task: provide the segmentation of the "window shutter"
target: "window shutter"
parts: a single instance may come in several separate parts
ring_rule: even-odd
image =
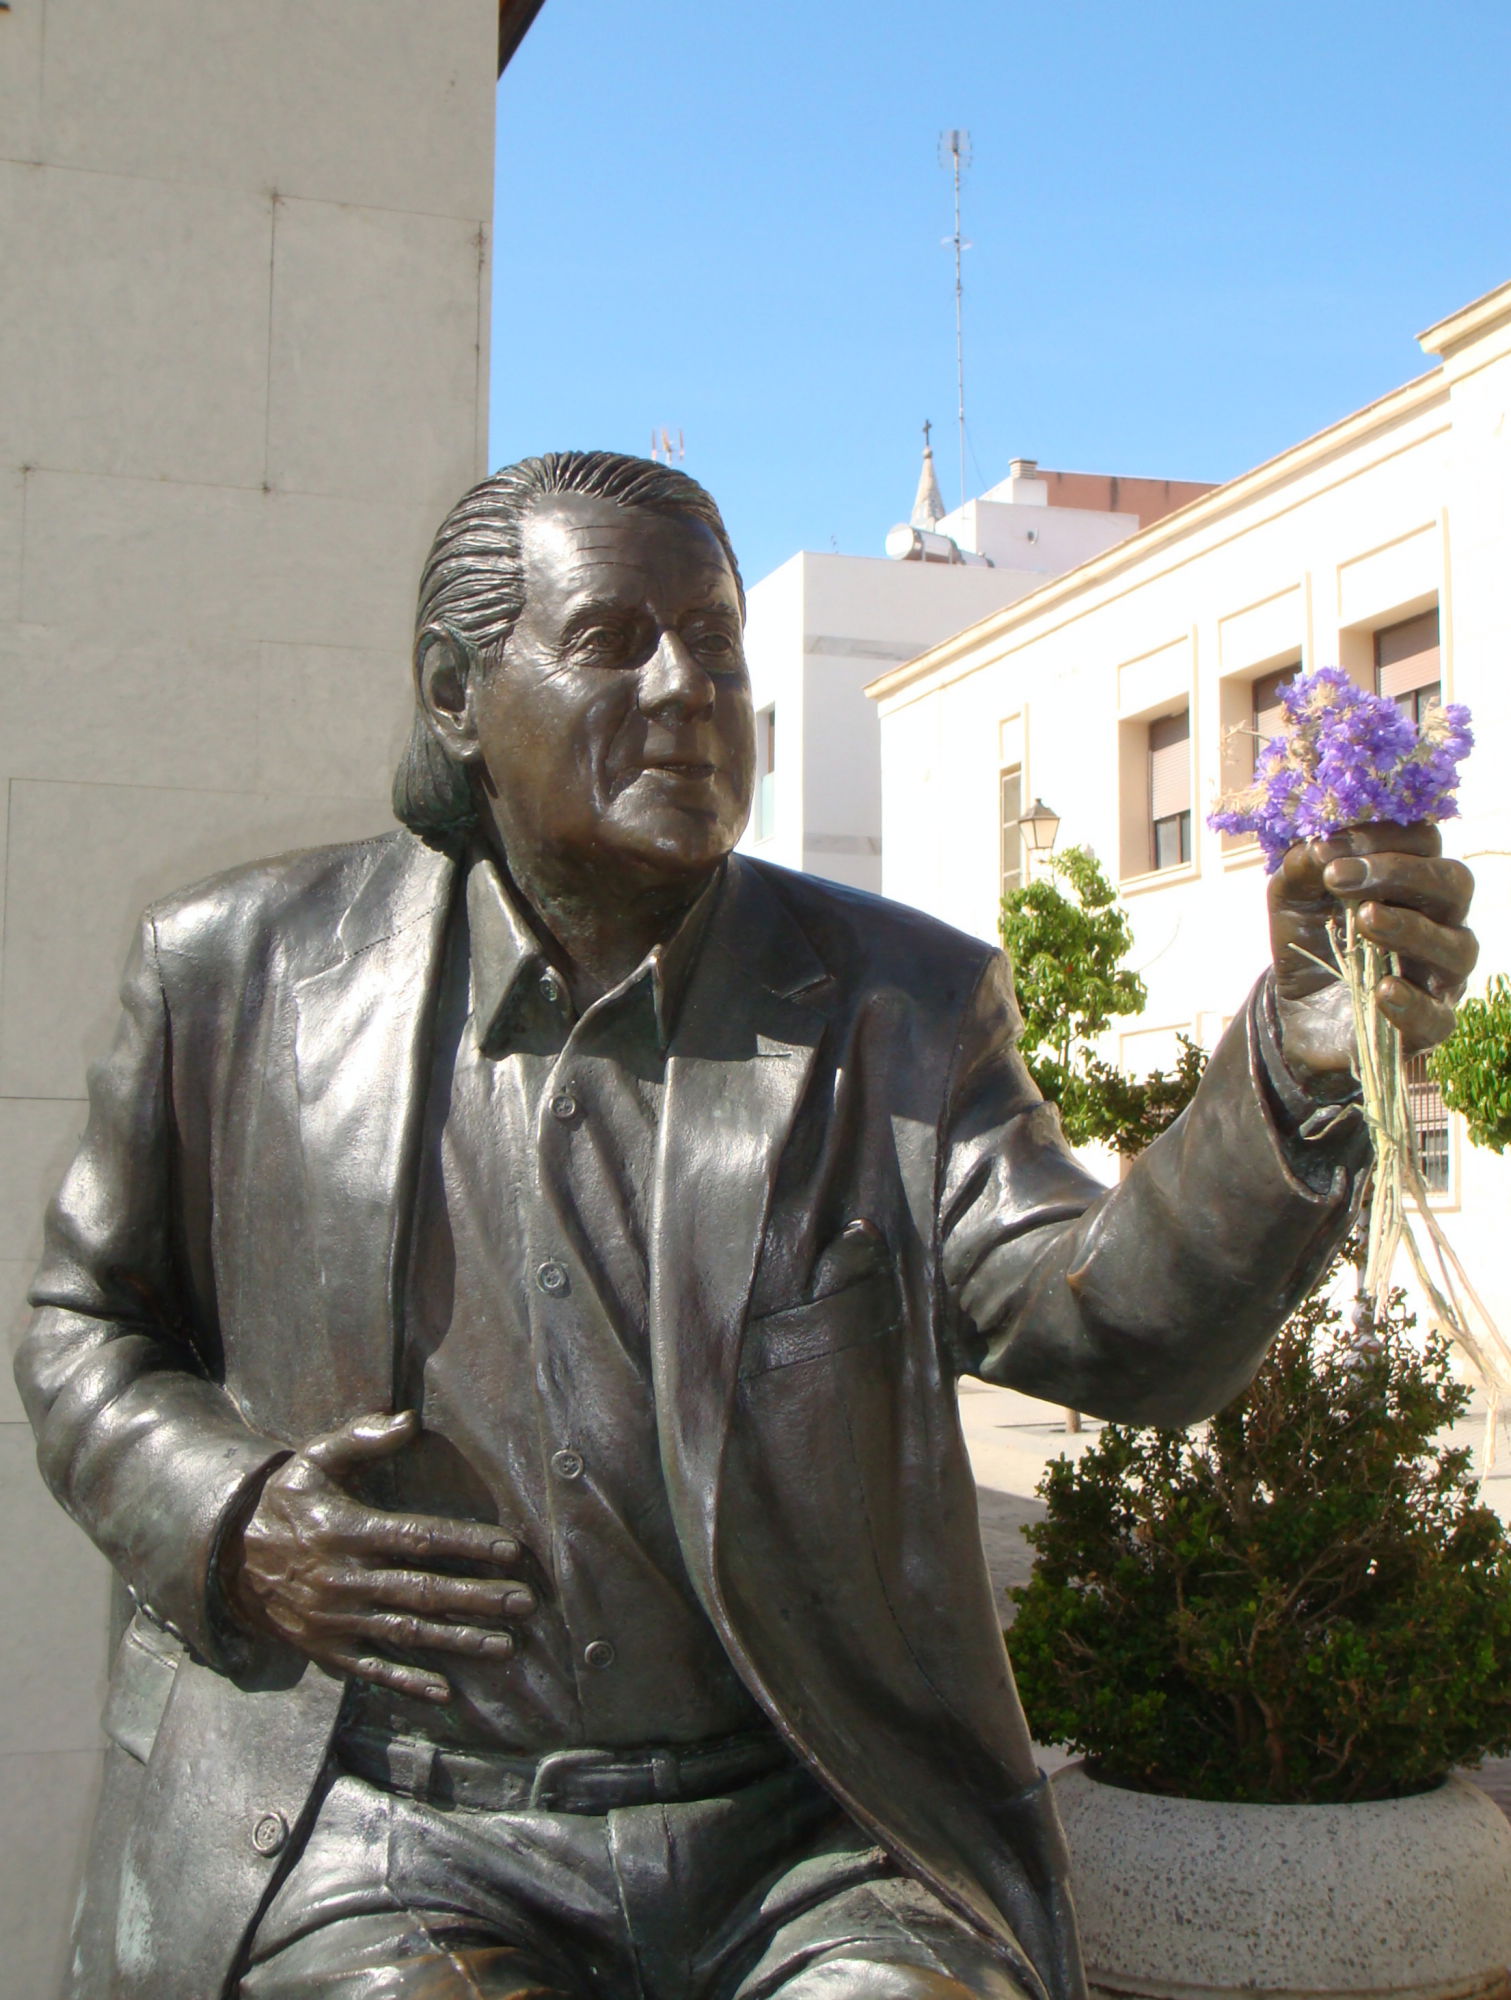
[[[1265,743],[1282,732],[1286,724],[1285,712],[1280,703],[1278,691],[1300,671],[1297,662],[1261,678],[1252,683],[1253,725],[1254,734],[1253,745],[1255,761]]]
[[[1375,633],[1376,692],[1397,700],[1416,691],[1437,685],[1441,679],[1439,621],[1438,612],[1433,610]]]
[[[1019,822],[1023,808],[1021,767],[1001,771],[1000,780],[1001,823],[1001,892],[1005,894],[1022,885],[1022,834]]]
[[[1189,710],[1178,715],[1159,719],[1149,726],[1151,818],[1156,821],[1190,810],[1189,727]]]

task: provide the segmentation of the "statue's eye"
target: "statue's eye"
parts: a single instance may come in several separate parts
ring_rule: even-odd
[[[624,649],[625,635],[615,628],[608,626],[591,626],[578,633],[574,643],[574,650],[580,655],[596,660],[609,660],[618,656]]]
[[[701,657],[722,665],[731,661],[738,651],[737,643],[732,633],[719,624],[703,627],[695,627],[685,634],[687,645]]]

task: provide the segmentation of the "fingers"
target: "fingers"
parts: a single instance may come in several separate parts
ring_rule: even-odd
[[[393,1456],[415,1437],[418,1427],[415,1411],[392,1413],[365,1413],[340,1427],[309,1441],[288,1464],[286,1484],[297,1484],[305,1466],[338,1484],[344,1475],[361,1466]]]
[[[389,1607],[431,1618],[455,1618],[466,1622],[526,1617],[537,1607],[535,1593],[518,1580],[471,1579],[427,1572],[362,1568],[332,1574],[330,1588],[371,1605]]]
[[[1422,857],[1434,857],[1441,854],[1441,835],[1439,826],[1431,821],[1402,825],[1388,820],[1357,825],[1324,840],[1315,840],[1307,844],[1326,862],[1341,856],[1367,856],[1378,853],[1399,853]]]
[[[440,1651],[473,1658],[500,1660],[511,1659],[516,1646],[512,1635],[476,1627],[425,1619],[409,1613],[393,1611],[355,1614],[339,1622],[338,1629],[364,1645],[403,1651]]]
[[[1381,981],[1376,991],[1381,1010],[1400,1032],[1407,1054],[1416,1054],[1441,1044],[1453,1030],[1456,1015],[1452,1004],[1437,998],[1405,979],[1393,976]]]
[[[344,1552],[372,1559],[382,1558],[425,1570],[439,1562],[469,1562],[497,1568],[517,1565],[522,1553],[519,1540],[491,1524],[451,1520],[440,1517],[384,1512],[362,1508],[359,1521],[355,1516],[344,1522],[337,1544]]]
[[[334,1674],[352,1676],[406,1697],[441,1705],[450,1701],[453,1693],[450,1683],[439,1674],[350,1648],[337,1648],[312,1657]]]
[[[1370,901],[1363,905],[1358,914],[1359,930],[1378,945],[1397,954],[1408,977],[1438,997],[1457,998],[1478,960],[1478,943],[1472,931],[1437,922],[1409,908]]]
[[[1324,886],[1332,893],[1412,909],[1443,925],[1459,926],[1467,913],[1473,889],[1473,874],[1460,862],[1439,856],[1427,857],[1392,851],[1330,860],[1323,871]]]

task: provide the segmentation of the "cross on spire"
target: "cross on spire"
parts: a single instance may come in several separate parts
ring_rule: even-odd
[[[946,512],[937,479],[930,439],[933,424],[926,420],[923,425],[924,441],[922,464],[918,486],[910,518],[910,526],[931,532]]]

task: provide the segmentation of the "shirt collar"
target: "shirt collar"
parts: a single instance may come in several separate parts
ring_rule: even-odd
[[[576,1018],[566,980],[555,969],[522,911],[511,885],[490,854],[477,850],[469,866],[466,885],[471,1013],[479,1046],[488,1056],[503,1056],[531,1039],[544,1018],[570,1025]],[[660,1049],[666,1050],[725,874],[722,864],[670,939],[657,943],[627,979],[587,1010],[606,1009],[648,986]]]

